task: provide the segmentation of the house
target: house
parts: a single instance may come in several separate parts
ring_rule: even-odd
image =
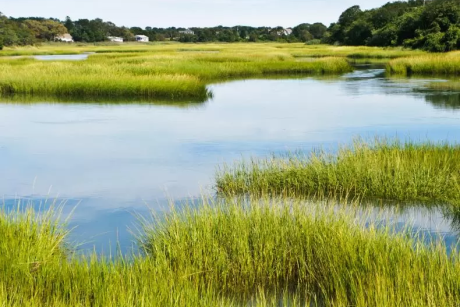
[[[135,38],[137,42],[149,42],[149,37],[148,37],[144,35],[135,35]]]
[[[112,42],[117,42],[122,43],[124,41],[122,37],[108,36],[107,39]]]
[[[67,34],[62,34],[55,37],[55,41],[66,42],[74,42],[73,38],[70,34],[66,33]]]
[[[284,29],[277,31],[277,35],[281,36],[283,35],[288,36],[292,34],[293,32],[292,28],[286,28],[288,29]]]
[[[180,34],[190,35],[194,35],[195,34],[194,31],[193,31],[190,29],[185,29],[187,30],[179,31]]]

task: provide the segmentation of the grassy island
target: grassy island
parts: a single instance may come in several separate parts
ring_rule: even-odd
[[[395,59],[390,61],[387,66],[387,71],[392,74],[407,75],[444,76],[458,76],[460,73],[460,52],[456,51],[439,54],[429,54],[418,56],[414,56]]]
[[[233,200],[205,201],[197,208],[188,207],[151,222],[144,221],[139,241],[141,252],[128,257],[118,256],[111,259],[95,256],[79,256],[65,241],[67,230],[56,221],[52,211],[37,214],[32,210],[0,214],[0,233],[3,239],[0,245],[0,303],[4,306],[248,306],[271,306],[281,303],[292,306],[457,306],[460,302],[460,263],[456,251],[449,255],[441,242],[428,245],[421,240],[411,239],[403,233],[397,235],[388,228],[371,225],[364,226],[365,219],[344,211],[338,211],[323,201],[302,203],[284,200]]]
[[[279,157],[237,163],[231,167],[225,167],[218,172],[216,182],[217,192],[228,195],[237,194],[299,196],[304,197],[313,196],[350,197],[404,201],[412,201],[460,204],[460,147],[456,145],[425,143],[418,143],[380,140],[370,143],[358,141],[350,147],[342,147],[335,155],[319,150],[307,155],[300,153]]]

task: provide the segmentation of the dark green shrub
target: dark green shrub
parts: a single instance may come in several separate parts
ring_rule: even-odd
[[[455,50],[459,48],[460,28],[454,25],[451,25],[447,32],[445,33],[441,43],[445,46],[445,51],[450,51]]]
[[[444,33],[438,32],[440,33],[431,33],[426,36],[424,47],[425,50],[433,52],[444,52],[445,50],[445,46],[442,41],[444,37]]]
[[[368,40],[372,37],[372,25],[365,21],[359,20],[352,23],[352,24],[346,33],[345,42],[348,45],[358,46],[359,45],[366,45]]]
[[[372,37],[369,39],[368,44],[370,46],[375,46],[384,47],[393,46],[397,44],[397,29],[395,25],[389,25],[385,27],[374,32]]]

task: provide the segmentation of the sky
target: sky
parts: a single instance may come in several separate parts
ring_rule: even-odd
[[[7,16],[18,17],[25,17],[34,16],[64,19],[67,15],[74,19],[86,18],[88,19],[101,18],[106,21],[111,21],[120,26],[161,27],[204,27],[221,25],[226,26],[244,25],[253,26],[278,26],[289,27],[304,23],[322,22],[327,25],[337,20],[342,11],[353,5],[360,5],[363,10],[384,5],[389,0],[244,0],[107,0],[0,0],[0,12]]]

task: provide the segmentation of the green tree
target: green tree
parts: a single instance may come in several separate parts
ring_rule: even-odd
[[[339,18],[338,23],[340,26],[344,28],[349,26],[354,22],[359,19],[359,18],[362,13],[360,6],[356,5],[349,8],[342,13]]]
[[[393,24],[389,24],[384,27],[373,32],[372,37],[369,39],[367,44],[370,46],[377,46],[381,47],[394,46],[397,44],[398,35],[397,31],[398,31],[397,27]]]
[[[451,25],[445,34],[440,43],[444,45],[444,51],[450,51],[458,49],[460,46],[460,40],[459,42],[460,36],[460,28],[456,25]]]
[[[356,46],[361,45],[366,45],[369,40],[372,36],[372,26],[369,22],[362,20],[357,20],[351,24],[345,35],[345,44],[350,45]]]
[[[308,30],[315,39],[322,39],[324,36],[327,30],[327,28],[324,24],[320,23],[315,23],[311,25]]]

